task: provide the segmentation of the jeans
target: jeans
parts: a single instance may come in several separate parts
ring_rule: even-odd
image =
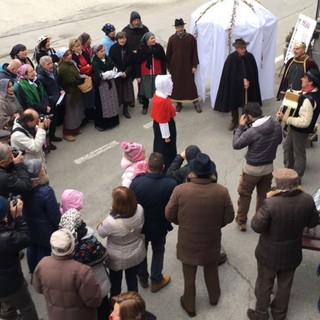
[[[269,192],[271,188],[272,177],[272,173],[266,175],[260,176],[255,176],[249,175],[243,172],[239,183],[238,190],[239,196],[238,203],[238,207],[236,219],[235,219],[238,224],[245,224],[247,221],[247,216],[250,206],[251,199],[254,188],[256,187],[257,191],[256,213],[262,205],[263,202],[266,197],[267,192]]]
[[[138,265],[124,270],[114,271],[110,269],[111,293],[111,297],[118,295],[121,293],[121,286],[123,274],[123,271],[125,272],[125,276],[127,285],[127,291],[131,291],[138,292],[138,284],[137,279]]]
[[[151,242],[152,250],[151,274],[150,278],[152,284],[158,284],[162,281],[163,277],[162,271],[163,267],[164,255],[165,250],[166,236],[155,240],[151,240],[146,237],[145,239],[146,249],[147,251],[149,242]],[[147,261],[147,255],[146,257],[139,266],[138,275],[142,282],[147,283],[149,277]]]
[[[38,245],[31,243],[31,244],[27,249],[27,261],[30,273],[33,274],[34,271],[37,265],[43,257],[52,255],[51,254],[51,248]]]
[[[27,287],[27,282],[26,284],[25,280],[21,287],[14,293],[6,297],[0,298],[1,310],[1,317],[4,319],[13,320],[17,319],[17,314],[16,310],[18,310],[20,314],[21,320],[38,320],[38,317],[36,309],[30,294]]]

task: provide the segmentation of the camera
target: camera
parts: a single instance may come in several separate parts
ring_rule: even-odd
[[[53,119],[54,115],[53,114],[43,115],[45,114],[40,114],[39,117],[40,122],[42,122],[46,119],[51,119],[49,120]]]
[[[8,199],[9,202],[11,202],[12,200],[13,206],[16,206],[18,202],[19,198],[21,201],[22,197],[21,195],[15,195],[15,196],[11,193],[10,192]]]
[[[22,155],[25,155],[26,151],[22,148],[16,149],[18,148],[13,147],[12,150],[12,154],[14,158],[18,156],[19,155],[19,151],[20,153],[21,151]]]

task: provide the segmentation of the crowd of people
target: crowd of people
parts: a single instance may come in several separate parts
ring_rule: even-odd
[[[197,113],[202,112],[193,76],[199,64],[196,39],[184,29],[185,22],[181,18],[174,21],[176,33],[169,38],[166,52],[142,21],[138,11],[130,13],[130,23],[119,33],[111,22],[103,25],[104,36],[100,44],[93,45],[90,35],[84,32],[77,38],[71,39],[68,47],[53,49],[50,36],[40,36],[34,54],[34,63],[27,56],[27,48],[21,44],[15,45],[10,53],[11,62],[3,64],[0,70],[0,298],[1,317],[5,319],[39,319],[20,266],[21,250],[27,248],[27,262],[34,290],[44,295],[49,319],[142,319],[157,319],[152,313],[146,311],[145,303],[138,293],[139,287],[149,288],[153,294],[166,287],[171,281],[170,275],[163,273],[166,237],[173,228],[172,223],[178,225],[177,259],[182,263],[184,287],[179,303],[189,317],[196,317],[196,275],[198,266],[202,266],[210,305],[217,306],[221,294],[218,267],[228,259],[221,247],[221,229],[235,219],[241,233],[246,231],[252,192],[257,188],[257,202],[251,226],[260,236],[256,251],[258,274],[255,291],[257,300],[255,309],[248,309],[247,314],[250,320],[269,320],[269,307],[274,319],[280,320],[286,317],[294,274],[302,259],[302,234],[305,227],[315,227],[319,222],[319,215],[312,197],[300,188],[306,164],[306,142],[315,125],[320,112],[320,73],[314,61],[305,55],[303,43],[296,44],[293,59],[288,61],[279,93],[290,89],[301,90],[295,112],[288,117],[280,110],[275,118],[263,115],[257,68],[254,57],[246,49],[248,44],[242,37],[233,43],[235,51],[228,56],[222,73],[215,110],[232,113],[233,149],[248,148],[238,188],[239,197],[236,215],[228,189],[219,183],[216,165],[197,145],[189,145],[181,154],[177,154],[175,117],[183,108],[183,104],[192,103]],[[64,105],[63,126],[63,139],[73,143],[86,123],[93,120],[96,130],[102,131],[119,125],[119,106],[123,108],[124,118],[131,119],[129,109],[135,107],[134,78],[138,85],[137,100],[142,106],[142,115],[148,114],[150,98],[154,135],[153,152],[146,156],[143,144],[123,140],[121,165],[124,170],[121,186],[113,188],[111,211],[96,227],[97,235],[108,240],[105,245],[96,238],[94,231],[82,218],[83,194],[77,190],[67,189],[63,193],[59,204],[47,174],[45,154],[57,148],[52,142],[63,141],[56,134],[60,111]],[[273,162],[283,138],[280,120],[289,126],[284,146],[284,168],[274,169]],[[275,278],[278,284],[272,303],[270,299]],[[124,273],[128,292],[121,293]],[[148,262],[149,243],[152,251],[150,268]],[[271,189],[273,177],[276,185]]]

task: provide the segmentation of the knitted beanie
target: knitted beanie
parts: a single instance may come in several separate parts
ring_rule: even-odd
[[[130,23],[133,23],[131,22],[137,19],[141,20],[141,17],[139,13],[135,11],[132,11],[130,17]]]
[[[145,158],[143,145],[138,143],[132,142],[123,141],[121,144],[121,148],[123,149],[125,155],[130,161],[135,162],[142,160],[146,159]]]
[[[75,248],[75,239],[72,233],[68,230],[64,229],[60,229],[52,233],[50,240],[51,249],[53,254],[57,256],[63,256],[70,255],[74,252]]]

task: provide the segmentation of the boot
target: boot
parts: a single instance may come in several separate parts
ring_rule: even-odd
[[[131,117],[130,113],[128,111],[128,105],[127,104],[123,104],[123,115],[128,119],[132,118]]]
[[[149,99],[148,99],[145,97],[143,97],[143,106],[142,113],[143,115],[147,114],[148,110],[149,103]]]
[[[179,112],[181,111],[183,107],[182,104],[183,103],[178,102],[176,105],[176,111]]]
[[[195,109],[197,113],[201,113],[202,111],[202,109],[198,101],[194,101],[196,102],[193,102]]]
[[[229,131],[233,131],[239,124],[239,115],[238,108],[236,109],[231,111],[231,113],[232,119],[230,124],[228,128]]]

